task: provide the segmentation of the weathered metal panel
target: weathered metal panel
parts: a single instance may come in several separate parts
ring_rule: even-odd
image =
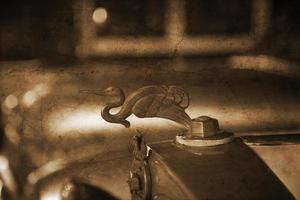
[[[167,142],[158,144],[150,145],[153,150],[152,157],[153,162],[163,162],[164,170],[171,176],[173,176],[172,180],[176,180],[181,189],[184,189],[185,194],[191,198],[198,199],[288,199],[295,199],[276,176],[256,154],[246,145],[240,139],[236,139],[231,143],[218,146],[194,148],[190,149],[182,146],[178,146],[171,142]],[[164,199],[164,194],[173,199],[177,199],[176,193],[171,193],[160,186],[159,182],[155,182],[158,186],[153,185],[155,189],[153,195],[157,199]],[[160,173],[156,174],[154,179],[160,179]]]

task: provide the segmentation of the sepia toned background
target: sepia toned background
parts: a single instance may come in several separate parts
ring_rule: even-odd
[[[129,118],[133,126],[131,129],[105,122],[100,115],[101,109],[110,98],[80,91],[87,90],[104,89],[109,86],[118,86],[124,88],[126,94],[146,85],[154,85],[158,84],[183,86],[191,97],[191,104],[187,111],[192,118],[202,115],[207,115],[218,119],[221,127],[237,135],[290,134],[300,133],[300,2],[296,0],[285,1],[279,0],[96,0],[55,0],[51,1],[31,0],[3,0],[0,7],[0,96],[2,116],[3,141],[2,152],[9,156],[13,167],[21,184],[25,184],[27,176],[32,170],[58,159],[68,162],[74,161],[102,153],[120,151],[128,148],[128,142],[136,129],[142,130],[147,136],[148,142],[172,138],[182,130],[175,124],[165,119],[140,119],[133,116]],[[295,196],[300,200],[300,168],[300,145],[283,145],[279,146],[251,146]]]

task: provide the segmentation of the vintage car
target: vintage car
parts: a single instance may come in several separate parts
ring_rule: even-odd
[[[204,61],[201,72],[193,68],[194,63],[185,63],[186,71],[178,71],[172,67],[173,61],[167,60],[154,63],[142,61],[136,67],[129,63],[121,63],[114,62],[106,64],[95,62],[86,63],[68,68],[43,69],[39,60],[14,64],[9,62],[10,68],[2,69],[2,81],[9,91],[13,88],[20,88],[5,97],[2,107],[5,136],[2,147],[1,166],[2,199],[40,199],[44,200],[69,199],[294,199],[298,195],[299,177],[299,159],[297,155],[299,151],[299,135],[297,131],[299,127],[299,79],[293,76],[265,73],[258,71],[231,68],[228,66],[212,68],[207,60],[195,60],[199,66]],[[20,64],[31,66],[21,68]],[[112,107],[120,107],[119,111]]]
[[[274,199],[279,200],[300,199],[300,42],[300,3],[296,1],[268,0],[125,0],[79,0],[69,1],[53,0],[49,1],[33,0],[26,1],[14,0],[3,0],[0,9],[0,97],[1,107],[0,200],[116,200],[193,200]]]

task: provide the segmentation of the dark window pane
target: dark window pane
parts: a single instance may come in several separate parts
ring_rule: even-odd
[[[186,0],[187,26],[187,33],[191,35],[200,34],[236,34],[245,33],[250,31],[251,17],[251,0]]]
[[[119,36],[130,35],[143,36],[147,35],[151,36],[156,35],[160,35],[164,34],[164,12],[165,6],[163,0],[97,0],[95,4],[96,6],[95,11],[97,8],[104,9],[107,13],[106,18],[103,23],[100,17],[98,23],[96,21],[97,29],[97,36],[110,35],[121,35]],[[99,16],[101,17],[101,11]]]

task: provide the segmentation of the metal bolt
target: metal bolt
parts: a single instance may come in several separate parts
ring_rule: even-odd
[[[207,116],[202,116],[192,119],[192,123],[191,132],[189,136],[194,137],[198,137],[205,138],[216,135],[219,131],[220,130],[219,127],[218,120]]]

